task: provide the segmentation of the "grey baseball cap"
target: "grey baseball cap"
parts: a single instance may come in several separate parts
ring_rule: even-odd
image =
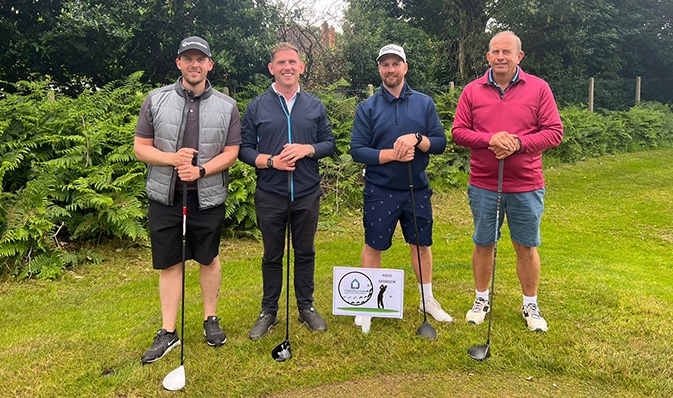
[[[403,48],[400,46],[394,44],[390,44],[385,46],[380,49],[379,54],[376,60],[378,62],[384,55],[393,54],[399,56],[406,64],[406,56]]]
[[[211,57],[211,52],[209,44],[203,38],[196,36],[192,36],[184,39],[181,43],[177,53],[178,56],[184,52],[192,49],[200,51],[206,55],[206,56]]]

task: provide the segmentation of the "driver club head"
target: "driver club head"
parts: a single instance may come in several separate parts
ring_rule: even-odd
[[[292,356],[291,350],[291,346],[289,340],[285,340],[285,341],[274,348],[271,354],[273,359],[278,362],[283,362],[291,358]]]
[[[165,389],[171,391],[176,391],[182,389],[185,385],[185,373],[184,366],[182,365],[170,372],[163,380],[162,384]]]
[[[480,345],[469,348],[468,353],[472,358],[478,361],[482,361],[490,357],[490,344],[486,344],[484,345]]]
[[[417,331],[417,335],[420,336],[424,337],[429,340],[434,340],[437,338],[437,334],[434,328],[426,321],[424,321],[422,325],[419,327]]]

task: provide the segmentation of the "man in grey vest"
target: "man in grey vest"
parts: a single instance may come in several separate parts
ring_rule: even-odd
[[[174,84],[153,90],[147,97],[142,105],[135,133],[134,150],[137,158],[149,166],[146,186],[149,203],[148,217],[151,236],[153,267],[160,270],[159,284],[162,318],[162,326],[155,335],[153,346],[140,358],[143,364],[153,363],[181,343],[175,327],[182,290],[182,238],[185,233],[185,259],[192,259],[200,263],[200,283],[203,296],[204,317],[203,326],[207,344],[216,348],[226,343],[226,336],[220,326],[216,311],[221,280],[221,267],[218,255],[221,229],[225,214],[225,202],[229,180],[228,169],[236,160],[241,142],[239,111],[233,99],[213,89],[206,76],[213,66],[210,47],[204,39],[194,36],[182,40],[177,53],[176,64],[182,75]],[[187,191],[186,230],[183,229],[183,190]]]

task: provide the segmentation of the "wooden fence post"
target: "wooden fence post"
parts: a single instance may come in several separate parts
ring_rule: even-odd
[[[592,76],[589,81],[589,93],[588,110],[593,113],[594,107],[594,79]]]
[[[453,101],[455,89],[455,83],[452,81],[450,81],[449,84],[449,97],[451,102],[449,105],[450,108],[455,110],[455,106],[458,104],[454,104]]]

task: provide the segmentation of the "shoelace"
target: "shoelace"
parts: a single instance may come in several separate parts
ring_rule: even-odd
[[[536,318],[542,318],[538,308],[537,305],[533,304],[529,304],[524,307],[529,317]]]
[[[481,312],[484,307],[488,305],[488,303],[486,300],[480,298],[476,299],[471,310],[477,312]]]

